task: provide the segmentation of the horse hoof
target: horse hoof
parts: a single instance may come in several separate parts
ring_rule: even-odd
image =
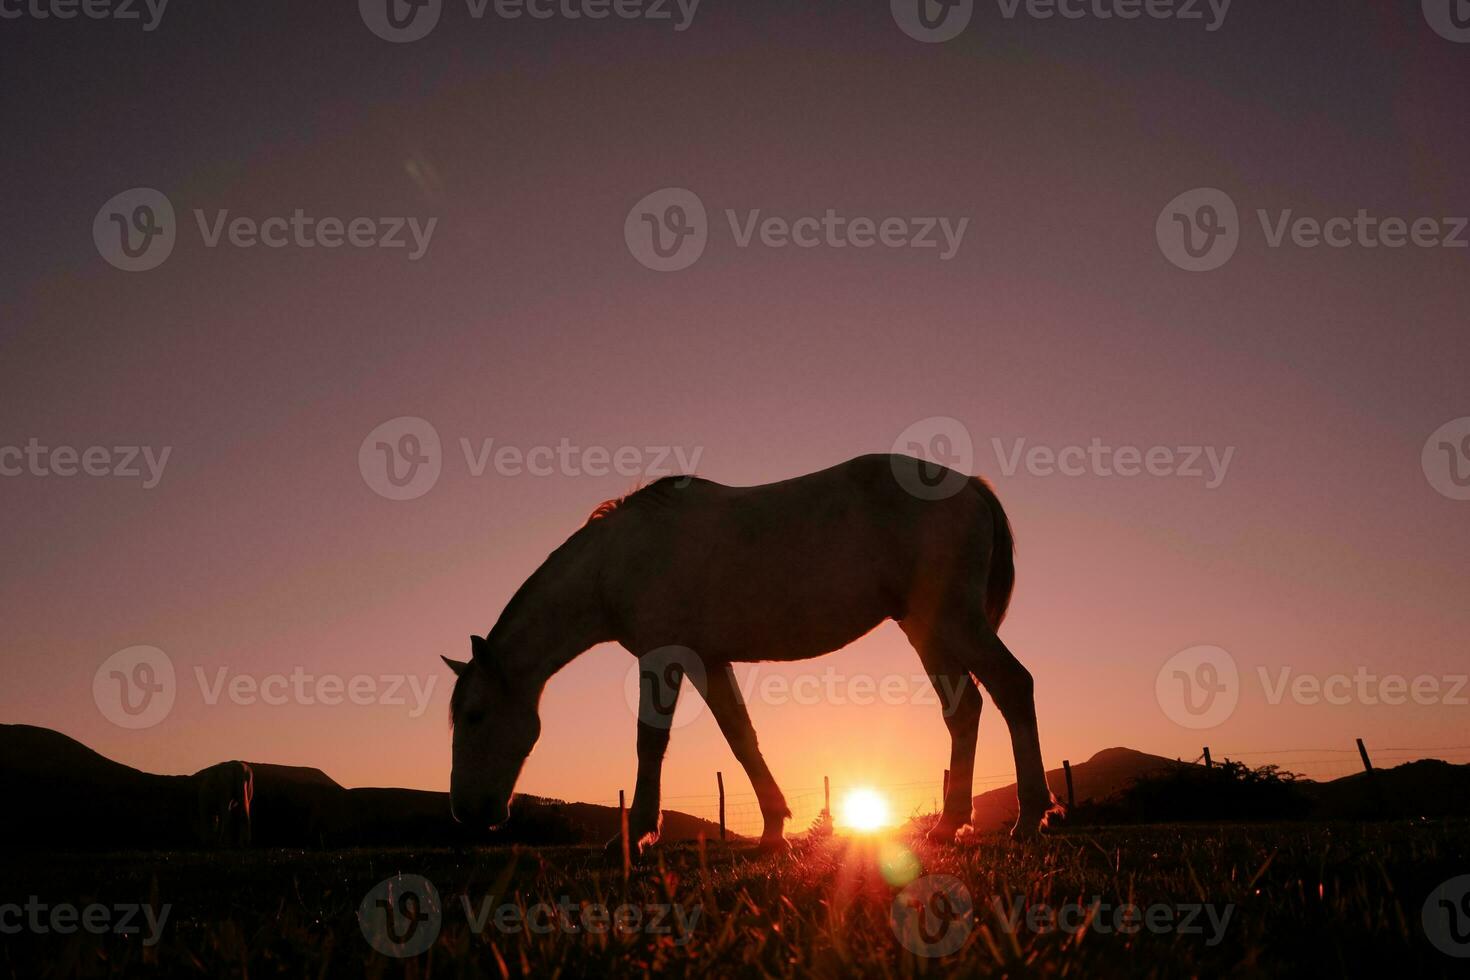
[[[1010,832],[1010,836],[1013,841],[1024,842],[1030,842],[1038,840],[1044,835],[1045,825],[1042,818],[1038,817],[1019,820]]]
[[[962,823],[940,822],[925,833],[925,838],[928,843],[935,844],[949,844],[954,842],[957,833],[963,825]]]
[[[622,854],[622,839],[620,835],[608,841],[604,848],[604,855],[610,859],[621,860]],[[641,845],[630,842],[629,853],[630,860],[635,863],[639,861],[643,852],[647,851],[652,843]]]

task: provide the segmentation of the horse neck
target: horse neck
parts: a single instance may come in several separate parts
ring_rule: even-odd
[[[568,663],[594,645],[612,638],[602,603],[599,550],[595,541],[574,538],[555,551],[517,592],[489,636],[492,645],[513,675],[532,679],[537,688]]]

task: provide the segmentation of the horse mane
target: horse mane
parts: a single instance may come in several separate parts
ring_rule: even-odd
[[[610,515],[622,505],[627,495],[620,497],[612,498],[602,502],[591,512],[584,523],[584,527],[595,521],[600,520]]]
[[[668,491],[677,488],[679,484],[687,485],[694,482],[708,482],[692,475],[673,475],[660,478],[651,483],[638,487],[626,494],[603,501],[590,513],[583,525],[584,528],[611,515],[628,504],[641,501],[645,502],[666,498]]]

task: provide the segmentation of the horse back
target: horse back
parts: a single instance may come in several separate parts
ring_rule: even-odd
[[[922,571],[985,559],[980,533],[989,531],[988,512],[982,497],[969,491],[930,501],[908,491],[907,468],[920,465],[909,457],[865,456],[798,478],[754,487],[732,487],[706,481],[667,481],[632,496],[610,527],[602,573],[620,641],[637,653],[676,643],[718,661],[801,660],[843,647],[888,618],[901,618]]]

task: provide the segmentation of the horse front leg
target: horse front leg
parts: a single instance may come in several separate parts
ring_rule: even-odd
[[[730,665],[710,666],[703,690],[707,704],[738,761],[746,771],[758,798],[764,825],[761,837],[761,849],[769,851],[785,851],[788,846],[784,837],[784,822],[792,816],[785,799],[760,752],[756,735]]]
[[[640,668],[639,701],[637,733],[638,767],[633,799],[628,816],[630,854],[636,857],[658,841],[661,827],[661,771],[672,728],[683,676],[681,671],[644,670]],[[607,843],[608,852],[619,852],[621,848],[621,834]]]

